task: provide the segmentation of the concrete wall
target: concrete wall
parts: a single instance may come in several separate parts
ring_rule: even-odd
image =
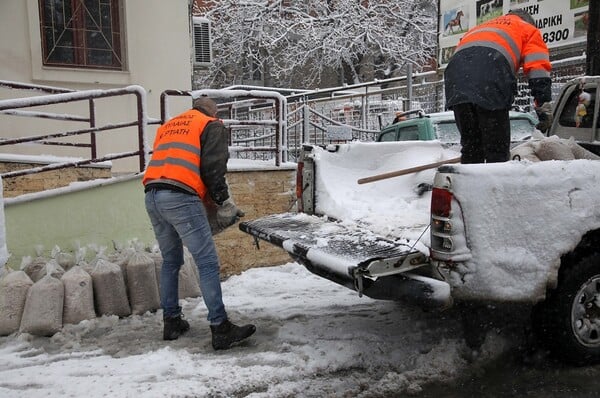
[[[37,256],[36,248],[43,248],[42,254],[48,258],[55,245],[67,252],[74,252],[77,247],[90,245],[107,247],[107,253],[114,251],[113,241],[122,247],[134,239],[149,246],[155,243],[153,232],[144,207],[141,174],[127,177],[114,178],[101,182],[82,182],[66,187],[4,200],[6,243],[10,256],[8,262],[11,267],[19,267],[24,256]],[[245,219],[251,219],[268,214],[289,211],[294,203],[295,169],[282,169],[275,168],[268,170],[232,171],[227,174],[234,201],[247,213]],[[233,226],[215,238],[221,261],[223,275],[235,274],[252,267],[282,264],[290,260],[289,255],[281,249],[263,242],[260,251],[256,250],[251,236],[241,232],[237,226]]]
[[[160,118],[159,104],[160,94],[167,89],[190,90],[192,76],[189,0],[122,0],[123,48],[126,70],[120,71],[52,67],[42,66],[38,0],[1,0],[0,5],[0,38],[0,79],[24,83],[68,88],[77,90],[108,89],[136,85],[142,86],[146,90],[147,117]],[[4,138],[23,137],[87,127],[79,123],[28,119],[6,116],[0,117],[0,135]],[[118,100],[98,100],[98,126],[105,121],[118,122],[136,120],[135,96],[128,96]],[[120,132],[99,134],[99,156],[112,153],[129,151],[138,149],[138,138],[135,129],[133,134]],[[39,155],[50,153],[57,156],[89,157],[89,151],[78,148],[20,145],[0,148],[0,152]],[[139,171],[137,159],[114,161],[113,171],[133,172]],[[0,89],[0,100],[41,94],[28,91]],[[80,106],[56,107],[51,110],[57,113],[84,114],[88,104],[84,101]],[[149,127],[148,143],[152,144],[156,127]]]
[[[233,197],[237,205],[246,213],[244,220],[251,220],[265,215],[291,211],[295,210],[295,169],[272,170],[261,171],[240,171],[228,173],[228,180]],[[241,231],[235,226],[218,235],[215,239],[219,253],[224,274],[236,274],[246,269],[259,266],[276,265],[291,261],[289,254],[282,249],[265,242],[261,242],[259,251],[255,248],[254,241],[251,236]]]

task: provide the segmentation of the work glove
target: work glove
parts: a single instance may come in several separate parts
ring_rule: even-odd
[[[540,106],[535,108],[536,113],[538,117],[539,122],[535,127],[543,133],[547,134],[552,124],[553,118],[552,111],[552,107],[549,102],[545,102]]]
[[[245,213],[237,207],[231,198],[230,198],[217,207],[217,223],[220,228],[224,229],[234,224],[238,221],[240,217],[244,217]]]

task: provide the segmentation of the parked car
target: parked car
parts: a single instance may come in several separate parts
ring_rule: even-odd
[[[456,144],[460,143],[460,134],[454,119],[454,115],[451,111],[427,114],[420,110],[405,112],[407,116],[413,115],[415,116],[389,125],[383,128],[378,136],[377,141],[381,142],[394,141],[406,141],[417,140],[422,141],[435,140],[439,140],[443,143]],[[510,111],[511,141],[521,141],[530,137],[535,129],[538,122],[537,118],[529,113]]]

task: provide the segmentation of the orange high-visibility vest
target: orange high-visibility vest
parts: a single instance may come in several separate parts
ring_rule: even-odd
[[[459,52],[463,49],[475,46],[480,46],[492,48],[503,54],[516,74],[521,66],[528,79],[550,77],[551,66],[548,49],[538,29],[534,26],[522,20],[519,16],[509,14],[488,21],[471,29],[460,40],[455,52]]]
[[[200,170],[201,162],[201,136],[207,123],[219,119],[207,116],[195,109],[191,109],[171,119],[157,129],[152,156],[144,175],[143,181],[144,185],[153,180],[160,179],[168,179],[180,182],[195,190],[202,199],[206,193],[207,189],[201,178]]]

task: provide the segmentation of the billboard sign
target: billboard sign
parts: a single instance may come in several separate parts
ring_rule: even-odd
[[[542,34],[544,40],[550,49],[558,47],[587,42],[587,36],[589,0],[439,0],[438,61],[440,66],[445,66],[462,36],[471,28],[493,18],[506,14],[509,10],[523,8],[531,14]]]

